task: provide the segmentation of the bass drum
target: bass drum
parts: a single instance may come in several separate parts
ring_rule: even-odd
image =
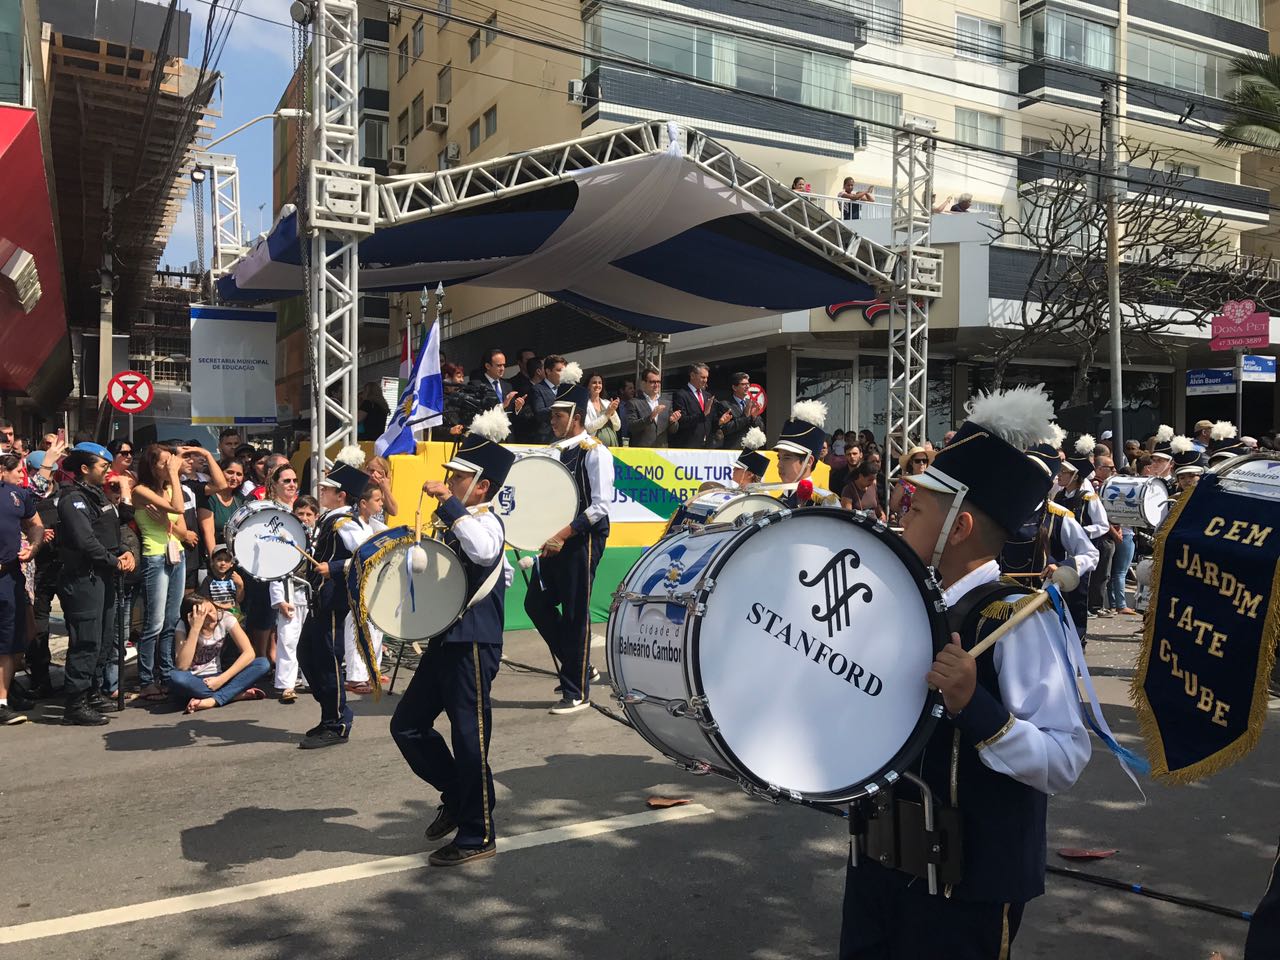
[[[494,510],[503,523],[507,543],[516,550],[538,552],[547,540],[573,521],[578,511],[578,490],[572,474],[557,458],[542,453],[526,454],[512,464],[506,482],[494,502]]]
[[[715,522],[731,522],[742,516],[751,516],[781,512],[785,506],[777,499],[761,493],[748,493],[732,490],[714,490],[700,494],[682,505],[673,516],[667,528],[668,535],[687,525],[701,526]]]
[[[892,783],[922,749],[943,707],[924,679],[948,635],[940,589],[902,540],[863,515],[816,506],[791,515],[771,514],[741,525],[684,529],[669,535],[642,556],[615,595],[608,626],[608,661],[613,691],[634,727],[652,746],[688,769],[726,776],[759,794],[802,802],[844,803]]]
[[[1155,529],[1162,523],[1168,511],[1170,502],[1168,489],[1161,478],[1151,477],[1113,477],[1106,482],[1101,489],[1099,496],[1109,522],[1115,525],[1143,529]]]
[[[274,501],[255,501],[242,505],[226,523],[224,534],[227,546],[238,567],[259,581],[273,581],[285,579],[296,570],[303,561],[301,550],[307,549],[308,540],[306,528],[293,514]]]
[[[402,526],[385,531],[371,538],[359,547],[353,560],[351,594],[362,599],[369,621],[386,635],[399,640],[422,641],[444,633],[462,616],[467,599],[467,582],[462,564],[450,548],[440,541],[425,539],[419,544],[428,557],[425,570],[416,573],[410,566],[410,555],[415,539],[412,529]]]

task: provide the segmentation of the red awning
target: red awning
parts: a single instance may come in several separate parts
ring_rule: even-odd
[[[55,238],[53,214],[36,113],[29,109],[4,105],[0,111],[0,274],[9,263],[14,277],[0,276],[0,390],[30,395],[43,410],[51,411],[63,402],[72,389],[71,356],[59,255]],[[39,283],[39,297],[31,304],[35,292],[31,283],[30,264]]]

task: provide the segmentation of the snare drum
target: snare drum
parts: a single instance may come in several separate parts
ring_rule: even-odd
[[[572,522],[578,513],[578,490],[572,474],[557,458],[541,453],[532,453],[521,457],[512,464],[504,487],[499,492],[493,507],[504,525],[506,542],[516,550],[539,551],[546,541]]]
[[[1169,507],[1168,490],[1162,479],[1154,477],[1127,477],[1117,476],[1108,480],[1101,489],[1099,496],[1110,523],[1119,526],[1127,526],[1142,529],[1154,529],[1162,523]]]
[[[642,556],[616,592],[608,625],[608,661],[613,691],[636,730],[661,752],[692,771],[722,774],[758,794],[800,802],[846,803],[893,782],[922,749],[943,706],[924,679],[948,635],[940,589],[903,541],[865,515],[817,506],[786,517],[772,513],[741,525],[685,528],[666,537]]]
[[[700,494],[682,505],[672,517],[667,530],[668,534],[680,529],[687,524],[699,526],[714,522],[732,522],[739,517],[779,512],[785,508],[779,500],[765,494],[728,490],[714,490]]]
[[[425,539],[419,544],[428,556],[426,570],[417,574],[410,569],[410,551],[415,541],[414,532],[405,526],[387,530],[369,539],[356,550],[349,573],[349,587],[352,596],[360,596],[369,622],[391,638],[413,641],[427,640],[448,630],[464,612],[467,596],[467,583],[463,566],[453,551],[441,541]]]
[[[243,570],[260,581],[273,581],[285,579],[298,568],[303,559],[300,549],[305,551],[308,542],[306,528],[294,515],[275,501],[249,501],[238,509],[225,524],[225,540],[235,562]]]

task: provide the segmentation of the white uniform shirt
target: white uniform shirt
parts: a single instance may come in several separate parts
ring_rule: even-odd
[[[453,524],[451,531],[458,539],[459,545],[466,557],[481,566],[489,566],[503,552],[505,543],[502,525],[497,516],[486,506],[467,507],[468,512]],[[504,584],[509,587],[513,580],[513,569],[503,555],[502,563]]]
[[[577,445],[588,444],[588,448],[584,451],[585,469],[591,485],[591,501],[584,512],[589,522],[593,525],[608,515],[608,505],[614,500],[614,465],[613,458],[607,447],[583,433],[571,437],[567,437],[554,443],[551,448],[563,460],[563,451]]]

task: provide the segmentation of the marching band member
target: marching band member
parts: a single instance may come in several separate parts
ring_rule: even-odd
[[[543,545],[525,600],[525,610],[552,652],[559,672],[561,699],[549,710],[554,715],[570,714],[589,707],[589,684],[595,677],[590,660],[590,597],[592,582],[609,533],[608,504],[613,500],[614,462],[607,448],[585,433],[584,420],[587,415],[588,393],[579,383],[582,369],[574,362],[564,368],[551,410],[551,427],[557,439],[551,448],[575,477],[578,491],[578,512],[574,520]]]
[[[502,652],[505,592],[513,573],[504,556],[504,527],[489,505],[504,484],[515,455],[498,444],[511,432],[508,415],[497,405],[474,418],[455,455],[444,467],[450,472],[446,482],[429,481],[422,489],[438,500],[437,519],[447,525],[443,540],[461,561],[467,579],[469,603],[459,621],[442,635],[431,639],[420,664],[390,723],[392,737],[414,773],[439,791],[441,803],[425,837],[432,842],[457,832],[452,842],[430,854],[430,864],[450,867],[496,855],[493,778],[487,762],[491,731],[490,687],[499,667]],[[433,724],[443,711],[450,721],[452,752]]]
[[[1051,610],[1027,617],[989,654],[976,659],[966,652],[1026,602],[1027,589],[1001,582],[995,560],[1006,540],[1047,497],[1052,477],[1022,451],[1048,434],[1052,405],[1040,389],[1020,387],[977,398],[968,420],[924,472],[912,478],[917,489],[904,522],[903,538],[922,560],[934,566],[943,586],[953,631],[950,644],[938,653],[926,680],[941,692],[946,713],[936,726],[915,772],[930,786],[935,803],[957,808],[961,833],[962,880],[931,897],[920,878],[887,867],[862,849],[872,835],[854,837],[860,855],[848,865],[840,958],[895,957],[963,959],[1005,957],[1018,929],[1026,903],[1044,891],[1047,796],[1071,787],[1090,757],[1090,743],[1075,688],[1075,665],[1080,649]]]
[[[739,488],[744,488],[751,484],[761,482],[768,468],[769,462],[766,456],[758,452],[760,447],[764,446],[767,441],[765,433],[758,427],[753,426],[747,430],[742,439],[742,447],[739,457],[733,464],[731,477],[733,485]]]
[[[274,687],[281,691],[279,701],[284,704],[296,703],[296,688],[299,674],[298,649],[302,630],[310,608],[310,586],[303,576],[296,574],[283,580],[270,582],[269,597],[272,607],[277,611],[276,640],[276,659]],[[292,511],[302,524],[306,533],[305,549],[312,551],[318,503],[309,495],[302,495],[295,499]]]
[[[321,707],[321,723],[307,732],[300,745],[304,749],[314,749],[346,743],[351,730],[352,713],[347,703],[343,680],[345,653],[344,623],[351,606],[345,579],[345,568],[360,543],[358,527],[353,527],[352,507],[370,484],[368,475],[346,463],[338,462],[319,484],[320,507],[325,511],[318,523],[313,554],[318,563],[308,575],[313,597],[312,609],[303,626],[298,651],[299,663],[307,679],[311,693]]]
[[[381,487],[372,481],[360,495],[356,509],[352,512],[351,522],[344,530],[355,543],[353,552],[374,536],[386,530],[388,525],[376,518],[384,511],[384,495]],[[369,671],[357,649],[356,638],[355,611],[350,611],[344,623],[344,642],[346,670],[346,692],[368,694],[372,692]],[[367,622],[366,628],[372,648],[374,662],[380,662],[383,634],[372,622]]]
[[[1181,496],[1195,486],[1204,470],[1202,463],[1202,452],[1196,449],[1192,440],[1186,436],[1178,435],[1171,440],[1171,450],[1175,482],[1178,490],[1176,496]]]
[[[1208,466],[1212,468],[1228,460],[1251,452],[1250,448],[1237,435],[1237,429],[1234,424],[1227,421],[1217,421],[1210,427],[1210,442],[1208,448]]]
[[[1152,453],[1153,471],[1152,476],[1162,478],[1171,496],[1177,491],[1172,475],[1172,455],[1170,447],[1175,432],[1172,427],[1166,424],[1161,424],[1158,428]]]
[[[793,406],[790,418],[783,425],[778,439],[773,448],[778,456],[777,463],[779,476],[783,484],[797,484],[810,477],[827,439],[823,428],[827,414],[827,404],[817,400],[801,400]],[[834,498],[813,496],[801,502],[797,491],[791,491],[779,499],[789,510],[820,503],[830,503]]]
[[[1056,478],[1057,492],[1053,499],[1059,505],[1069,510],[1094,550],[1093,562],[1087,571],[1077,568],[1080,578],[1079,585],[1064,596],[1082,641],[1087,631],[1089,583],[1100,556],[1099,543],[1109,533],[1109,524],[1100,499],[1088,481],[1094,470],[1092,453],[1097,443],[1090,434],[1082,434],[1074,444],[1074,455],[1063,460]]]

